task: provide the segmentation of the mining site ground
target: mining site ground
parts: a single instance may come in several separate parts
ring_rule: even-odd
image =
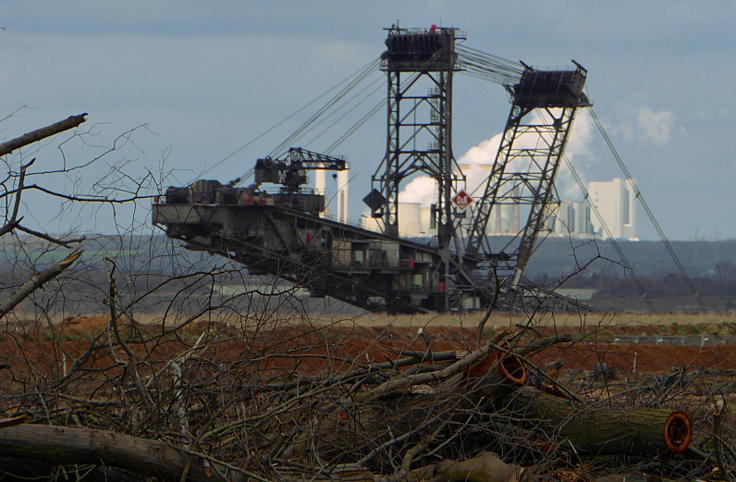
[[[503,331],[513,332],[522,329],[540,337],[569,332],[575,340],[563,347],[550,348],[538,359],[541,364],[558,359],[564,362],[562,370],[596,370],[596,364],[605,363],[618,374],[641,373],[668,373],[682,368],[722,370],[736,370],[736,321],[733,316],[674,313],[669,315],[599,314],[539,315],[539,319],[509,314],[494,314],[484,327],[483,338],[488,339]],[[298,345],[302,332],[318,338],[299,353],[308,353],[314,350],[324,354],[331,353],[346,359],[364,357],[367,362],[378,362],[404,352],[457,350],[470,351],[478,346],[477,323],[483,314],[465,314],[461,319],[448,315],[363,315],[349,318],[330,316],[305,318],[275,317],[241,319],[238,323],[231,317],[203,316],[174,331],[186,316],[176,317],[170,314],[167,323],[161,324],[162,314],[137,315],[135,324],[124,323],[127,330],[138,330],[153,337],[170,332],[167,337],[185,346],[204,332],[217,334],[216,344],[224,348],[223,355],[239,345],[245,350],[252,342],[256,348],[267,340],[275,347],[283,344],[291,349]],[[25,324],[8,325],[0,334],[0,361],[16,366],[32,362],[37,369],[50,362],[46,369],[60,370],[62,359],[53,361],[48,356],[68,348],[72,351],[64,356],[73,358],[75,350],[109,328],[110,315],[94,314],[67,317],[55,323],[32,326]],[[300,360],[301,367],[311,367],[315,362]],[[317,363],[313,368],[318,371],[325,368]],[[703,338],[716,341],[703,343]]]
[[[259,439],[271,441],[290,426],[287,419],[277,416],[279,430],[259,425],[263,413],[273,414],[285,403],[291,407],[285,415],[311,409],[310,403],[299,403],[300,385],[319,395],[322,380],[339,379],[353,370],[367,370],[408,356],[431,360],[435,354],[453,352],[458,360],[494,338],[503,346],[504,335],[513,336],[521,346],[568,332],[572,338],[529,355],[530,386],[553,381],[589,403],[615,407],[661,407],[686,411],[693,421],[698,450],[709,447],[710,403],[715,393],[729,405],[735,402],[736,351],[732,345],[694,346],[613,343],[616,337],[718,334],[725,337],[736,335],[736,324],[730,319],[716,323],[704,315],[681,314],[645,319],[625,314],[607,317],[570,315],[541,318],[496,313],[480,335],[476,326],[480,315],[467,315],[453,323],[452,317],[413,316],[299,317],[272,314],[237,318],[217,314],[197,319],[175,313],[164,315],[150,313],[134,321],[122,314],[113,324],[109,314],[70,316],[57,322],[6,325],[0,335],[0,382],[4,387],[1,410],[3,417],[22,415],[29,424],[65,425],[71,421],[82,426],[148,435],[148,419],[162,418],[166,440],[185,444],[180,418],[185,412],[188,426],[198,427],[198,436],[209,437],[206,448],[225,460],[235,460],[247,467],[250,462],[241,449],[252,441],[251,430],[264,430]],[[647,471],[649,457],[577,463],[527,429],[519,429],[519,443],[541,457],[549,474],[564,480],[589,480],[606,473]],[[418,397],[439,388],[427,382],[393,394],[400,399]],[[667,476],[694,473],[689,461],[677,461]],[[733,415],[723,417],[723,439],[733,440]],[[423,367],[420,363],[401,372],[408,375]],[[249,423],[247,431],[236,429],[243,420]],[[153,403],[140,398],[148,391]],[[442,370],[430,362],[430,370]],[[318,395],[318,403],[328,403]]]

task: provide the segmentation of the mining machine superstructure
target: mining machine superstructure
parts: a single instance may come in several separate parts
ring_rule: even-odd
[[[348,167],[344,159],[293,147],[283,157],[258,159],[253,170],[255,183],[245,188],[203,179],[184,187],[170,187],[153,208],[153,223],[165,227],[168,236],[183,241],[188,249],[208,251],[243,263],[250,273],[275,275],[308,289],[312,296],[330,296],[366,309],[396,312],[447,311],[485,308],[491,301],[508,310],[540,296],[557,303],[569,302],[524,281],[523,272],[554,201],[554,181],[577,109],[590,105],[583,91],[587,71],[578,64],[571,70],[539,70],[458,46],[465,36],[454,28],[407,29],[394,26],[387,29],[386,47],[380,64],[387,77],[387,134],[385,155],[371,179],[372,188],[364,200],[380,229],[375,231],[324,217],[325,195],[306,186],[308,171],[344,171]],[[465,70],[489,77],[504,85],[511,96],[511,109],[490,175],[472,195],[474,200],[468,208],[454,201],[467,182],[452,153],[452,86],[454,73]],[[403,185],[418,174],[433,178],[437,194],[430,211],[431,223],[437,229],[432,244],[399,237],[399,195]],[[505,202],[526,205],[527,221],[518,235],[501,246],[494,246],[485,231],[491,213]],[[265,182],[281,186],[277,192],[261,187]]]

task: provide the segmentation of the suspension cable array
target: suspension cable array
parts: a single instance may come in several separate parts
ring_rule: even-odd
[[[379,60],[377,58],[365,67],[344,87],[339,91],[325,104],[313,114],[298,128],[271,151],[268,155],[270,157],[278,155],[286,151],[292,143],[296,139],[311,127],[316,122],[321,119],[324,114],[338,105],[340,101],[346,98],[354,89],[375,72],[379,64]]]
[[[317,140],[334,128],[362,105],[368,101],[375,99],[375,94],[379,91],[385,89],[383,79],[378,77],[364,88],[359,95],[355,95],[355,102],[351,105],[346,104],[343,113],[335,118],[332,122],[308,141],[306,145],[314,145]],[[381,95],[377,105],[379,107],[385,104],[385,98]],[[377,108],[374,106],[369,112]],[[326,121],[331,115],[323,119]],[[328,153],[328,151],[323,152]],[[340,109],[335,110],[339,111]]]
[[[458,45],[456,50],[460,64],[469,75],[481,79],[504,85],[512,85],[519,82],[525,68],[523,64],[499,57],[465,45]]]
[[[290,114],[280,120],[242,145],[220,160],[207,165],[199,173],[196,177],[199,178],[215,167],[224,163],[255,143],[310,107],[342,85],[349,82],[370,66],[374,65],[378,62],[378,58],[373,60],[326,90],[319,95]],[[234,181],[239,184],[252,175],[254,169],[250,169]]]
[[[702,299],[693,282],[690,278],[681,262],[643,195],[636,184],[630,172],[612,142],[603,125],[593,109],[589,110],[591,117],[622,172],[634,191],[635,197],[639,201],[647,216],[676,266],[681,277],[686,284],[693,297],[704,312],[708,312],[708,307]]]
[[[583,195],[584,202],[587,202],[596,217],[604,230],[611,244],[619,257],[625,271],[630,276],[638,291],[651,313],[658,313],[646,290],[642,284],[622,248],[614,236],[597,206],[591,202],[589,192],[574,166],[568,157],[563,154],[563,160],[566,167],[572,175]]]

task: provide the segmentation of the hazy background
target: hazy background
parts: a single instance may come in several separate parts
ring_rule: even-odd
[[[257,157],[265,155],[300,123],[292,123],[220,163],[245,143],[383,52],[384,28],[399,20],[402,26],[454,25],[467,32],[469,46],[537,66],[569,65],[571,57],[589,69],[588,91],[597,111],[668,235],[677,240],[736,238],[733,148],[729,147],[736,108],[733,94],[736,6],[733,2],[640,1],[602,2],[377,1],[366,3],[339,1],[282,2],[274,1],[131,1],[124,2],[58,1],[0,2],[0,87],[3,94],[0,115],[15,114],[0,124],[0,138],[7,139],[75,113],[90,112],[86,144],[72,140],[65,148],[66,162],[84,162],[105,151],[121,133],[144,124],[130,140],[118,139],[123,148],[78,174],[35,179],[69,191],[82,192],[103,175],[114,180],[113,166],[124,161],[126,172],[166,174],[167,183],[186,183],[201,175],[228,181],[246,171]],[[501,87],[461,75],[456,82],[454,146],[457,157],[503,129],[509,100]],[[146,203],[136,208],[88,209],[81,214],[56,202],[28,196],[28,222],[57,233],[76,229],[107,233],[147,224]],[[360,200],[368,190],[369,178],[385,151],[385,113],[381,111],[335,152],[347,155],[352,167],[351,217],[357,218],[363,210]],[[621,175],[596,133],[591,130],[573,159],[586,180],[604,180]],[[64,161],[57,148],[60,138],[15,156],[38,156],[37,170],[61,167]],[[332,143],[353,121],[347,122],[304,147],[319,150]],[[653,240],[654,231],[640,214],[640,237]],[[386,92],[380,87],[373,99],[377,100]]]

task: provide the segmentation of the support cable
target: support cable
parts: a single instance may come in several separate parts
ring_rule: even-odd
[[[591,117],[624,175],[634,191],[635,196],[642,206],[650,221],[655,228],[660,239],[669,253],[677,268],[683,280],[686,284],[701,309],[705,312],[709,311],[707,306],[702,299],[694,284],[690,278],[676,253],[641,192],[638,188],[635,182],[623,160],[615,148],[611,140],[594,110],[591,107],[589,110]]]
[[[329,146],[328,146],[324,153],[330,154],[353,134],[386,105],[387,99],[383,96],[382,99],[362,117]],[[403,80],[400,87],[403,89],[414,83],[419,76],[422,75],[420,71]]]
[[[466,58],[481,64],[494,71],[501,71],[510,76],[521,76],[525,69],[524,64],[490,54],[474,48],[465,45],[457,47],[456,51]]]
[[[327,112],[340,102],[376,69],[380,62],[377,58],[367,66],[351,81],[344,87],[324,105],[308,118],[306,122],[304,123],[270,152],[268,156],[271,157],[279,155],[311,126]]]
[[[378,77],[360,90],[342,99],[338,102],[333,104],[318,118],[314,120],[311,124],[302,126],[301,132],[286,144],[278,148],[280,152],[270,155],[274,157],[281,157],[287,153],[289,148],[296,144],[311,145],[321,137],[340,121],[352,113],[356,108],[381,87],[380,82],[382,78]],[[336,116],[338,117],[327,126],[308,141],[303,140],[307,135],[320,128],[331,119]],[[340,114],[342,110],[346,111]]]
[[[369,84],[365,89],[355,96],[356,101],[351,107],[343,106],[348,109],[338,117],[325,128],[308,141],[305,145],[312,145],[326,133],[351,114],[361,105],[373,97],[375,93],[384,88],[382,77],[379,77]]]
[[[588,204],[603,228],[607,236],[623,265],[625,271],[628,273],[651,313],[658,313],[646,290],[633,269],[633,267],[604,219],[598,208],[594,203],[590,202],[589,192],[573,165],[567,156],[563,154],[563,161],[575,180],[583,195],[584,199]]]
[[[474,77],[504,85],[511,85],[519,81],[524,71],[524,66],[519,63],[490,54],[484,52],[467,46],[459,46],[456,50],[460,63],[468,74]]]
[[[464,44],[457,47],[458,50],[486,59],[490,63],[510,71],[518,73],[520,75],[524,72],[525,68],[522,63],[501,57]]]
[[[335,141],[327,147],[325,153],[330,154],[362,126],[386,105],[386,100],[384,99],[378,103]]]
[[[275,124],[248,141],[220,160],[205,166],[195,178],[201,178],[205,173],[227,161],[262,138],[275,130],[320,100],[341,86],[362,73],[369,68],[375,68],[380,60],[374,59],[369,62],[336,84],[327,89],[315,98],[298,109],[280,120]],[[241,182],[252,174],[253,170],[251,169],[240,178]]]

